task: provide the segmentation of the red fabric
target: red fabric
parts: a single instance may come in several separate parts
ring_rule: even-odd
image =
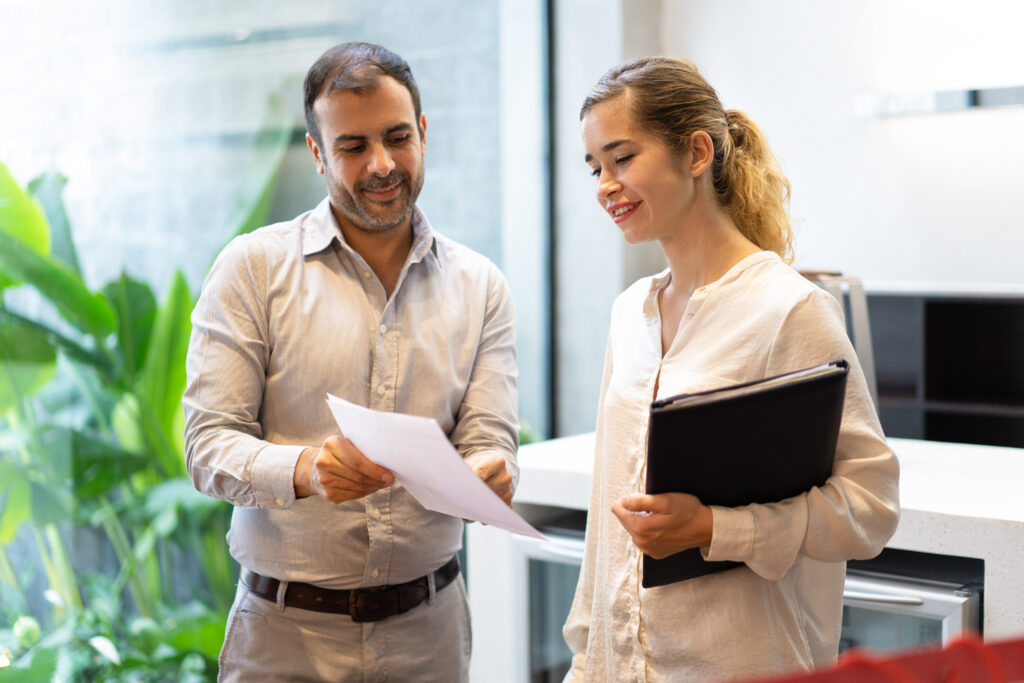
[[[979,637],[971,635],[958,638],[945,647],[916,651],[888,656],[860,649],[854,649],[843,653],[834,668],[803,674],[763,679],[757,679],[759,683],[1024,683],[1024,639],[989,642],[983,642]]]

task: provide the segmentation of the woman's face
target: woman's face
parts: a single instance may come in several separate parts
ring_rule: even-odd
[[[696,196],[694,180],[686,170],[690,167],[690,152],[680,155],[673,152],[657,138],[636,126],[623,96],[596,105],[587,112],[582,121],[582,134],[586,154],[585,161],[590,166],[597,181],[597,200],[622,231],[627,242],[638,243],[654,240],[667,241],[677,234],[693,207]]]

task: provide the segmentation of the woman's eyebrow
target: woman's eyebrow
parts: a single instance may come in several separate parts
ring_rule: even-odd
[[[623,144],[624,144],[630,141],[626,139],[622,139],[614,141],[608,143],[602,147],[602,152],[608,152]],[[584,161],[588,163],[593,159],[593,156],[588,153],[585,157]]]

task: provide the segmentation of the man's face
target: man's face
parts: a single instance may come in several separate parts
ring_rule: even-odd
[[[365,232],[378,233],[409,225],[411,214],[424,180],[425,118],[421,115],[417,122],[410,92],[392,77],[382,76],[376,89],[358,94],[352,91],[339,90],[314,102],[314,114],[318,120],[323,146],[307,135],[307,141],[319,172],[323,174],[334,213],[343,227]]]

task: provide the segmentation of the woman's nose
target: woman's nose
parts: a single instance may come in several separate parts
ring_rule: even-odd
[[[620,183],[613,177],[604,171],[602,171],[600,176],[597,195],[600,201],[609,197],[621,189]]]

